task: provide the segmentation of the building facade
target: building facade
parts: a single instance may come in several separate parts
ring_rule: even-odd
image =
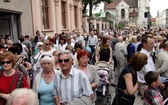
[[[104,10],[109,12],[115,16],[116,18],[116,23],[124,23],[125,25],[132,26],[136,26],[141,28],[145,27],[149,27],[150,17],[150,5],[149,7],[150,0],[113,0],[113,2],[109,4],[105,3],[105,5]]]
[[[19,36],[24,33],[24,34],[31,35],[33,34],[32,16],[31,4],[31,0],[8,0],[8,2],[5,2],[5,0],[0,0],[0,37],[4,37],[4,35],[9,34],[14,41],[17,42]]]
[[[55,33],[68,32],[77,31],[81,32],[82,22],[82,7],[81,0],[32,0],[32,5],[33,23],[34,28],[33,26],[34,33],[37,29],[38,30],[44,33],[45,33],[49,36],[53,36]]]

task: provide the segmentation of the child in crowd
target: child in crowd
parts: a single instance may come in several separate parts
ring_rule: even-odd
[[[100,87],[104,88],[103,89],[102,96],[105,96],[106,89],[106,85],[109,84],[110,84],[108,80],[108,76],[107,78],[108,74],[109,73],[105,70],[99,70],[98,73],[100,78],[99,81]]]
[[[144,93],[144,104],[142,105],[162,105],[164,101],[164,100],[160,92],[160,86],[162,86],[162,84],[160,80],[160,74],[158,72],[154,71],[150,71],[146,73],[145,77],[144,77],[146,82],[148,86],[145,90]]]

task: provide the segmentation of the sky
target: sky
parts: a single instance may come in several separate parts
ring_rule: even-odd
[[[152,16],[153,17],[157,16],[157,15],[158,10],[161,14],[162,11],[167,9],[168,7],[168,0],[151,0],[150,3],[150,12]],[[94,13],[101,11],[99,10],[102,9],[103,11],[104,7],[104,5],[105,4],[101,3],[99,9],[93,12]]]
[[[162,11],[167,9],[168,7],[168,0],[151,0],[150,5],[150,10],[151,8],[150,12],[153,17],[157,16],[157,15],[158,9],[160,14]]]

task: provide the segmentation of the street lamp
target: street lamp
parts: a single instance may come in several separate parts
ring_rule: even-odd
[[[10,0],[4,0],[4,2],[10,2]]]

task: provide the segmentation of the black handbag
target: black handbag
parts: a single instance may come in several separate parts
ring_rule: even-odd
[[[117,91],[117,102],[120,103],[124,103],[124,105],[133,105],[135,100],[135,96],[134,95],[130,95],[126,94],[125,93],[122,89],[118,88]],[[119,104],[118,103],[118,105],[119,105]]]

